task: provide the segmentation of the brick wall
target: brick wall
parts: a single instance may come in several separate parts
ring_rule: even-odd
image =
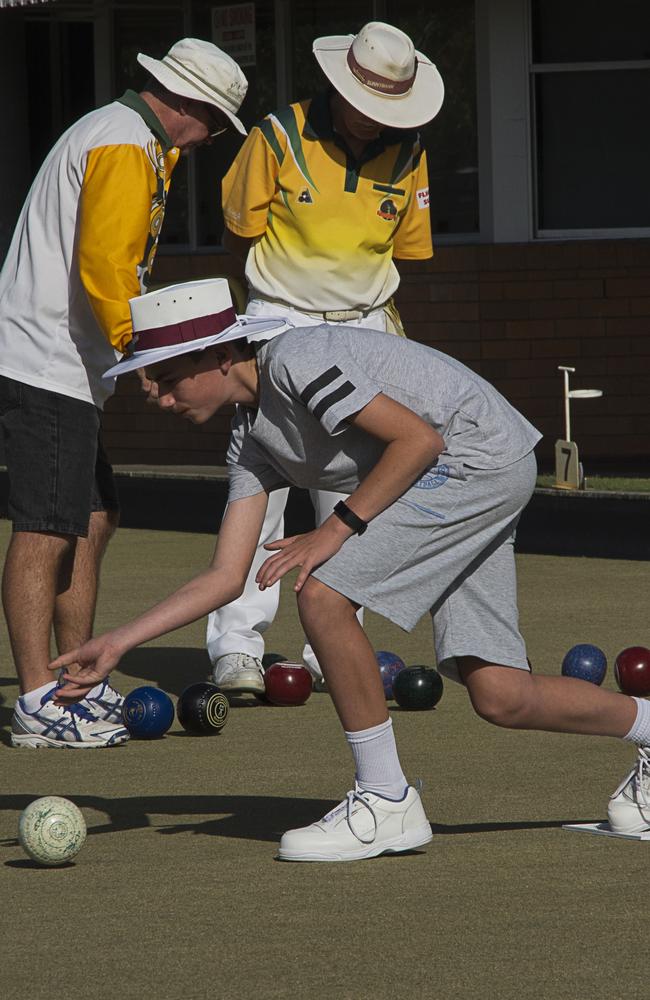
[[[555,439],[564,435],[562,385],[558,364],[575,366],[572,388],[601,388],[604,397],[571,403],[572,433],[589,472],[609,467],[650,472],[650,239],[506,245],[451,246],[440,248],[432,261],[399,264],[403,276],[397,300],[409,336],[456,357],[488,379],[545,434],[539,452],[541,463],[551,467]],[[136,378],[126,377],[106,409],[105,436],[110,456],[115,463],[222,464],[228,433],[228,415],[220,415],[199,429],[145,406],[139,398]],[[154,278],[161,283],[228,273],[230,260],[224,256],[159,257]]]

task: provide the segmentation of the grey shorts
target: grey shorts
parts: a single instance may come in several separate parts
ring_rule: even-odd
[[[87,537],[91,511],[118,510],[119,506],[112,469],[100,441],[100,412],[93,404],[13,380],[0,375],[0,427],[4,435],[5,457],[9,481],[7,512],[15,531],[47,532]]]
[[[410,632],[427,610],[432,616],[438,669],[458,681],[455,659],[460,656],[476,656],[487,661],[528,670],[525,643],[519,631],[514,553],[514,539],[517,522],[533,491],[536,477],[536,457],[531,453],[509,466],[498,470],[464,469],[465,479],[448,478],[443,465],[424,476],[396,502],[372,521],[363,535],[350,538],[337,554],[312,573],[315,577],[354,602],[380,614]]]

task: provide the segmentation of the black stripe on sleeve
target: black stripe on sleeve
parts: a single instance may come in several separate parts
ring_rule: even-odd
[[[333,366],[310,383],[306,387],[300,395],[301,399],[305,405],[322,389],[331,384],[334,380],[342,375],[341,371],[337,366]]]
[[[348,396],[355,391],[355,386],[348,380],[331,393],[323,398],[314,408],[312,412],[315,418],[320,420],[323,414],[335,404]]]

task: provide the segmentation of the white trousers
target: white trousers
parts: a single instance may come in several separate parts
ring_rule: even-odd
[[[208,618],[206,641],[209,655],[213,664],[222,656],[232,653],[244,653],[260,659],[264,652],[263,632],[272,624],[279,607],[280,581],[262,592],[254,579],[260,566],[273,553],[263,548],[264,544],[284,537],[284,515],[289,488],[272,492],[269,496],[268,506],[258,546],[243,593],[237,600],[211,613]],[[252,299],[247,306],[247,314],[257,316],[284,316],[289,327],[320,325],[324,320],[267,301]],[[350,320],[336,325],[356,326],[388,332],[397,332],[391,315],[382,306],[361,319]],[[344,494],[312,490],[310,496],[314,507],[316,524],[320,525],[331,514],[336,501],[346,498]],[[302,655],[303,661],[314,677],[321,677],[321,672],[316,657],[309,645],[305,644]],[[363,609],[358,612],[359,621],[363,622]],[[290,651],[278,650],[285,655],[291,655]]]

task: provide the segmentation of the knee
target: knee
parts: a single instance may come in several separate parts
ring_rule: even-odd
[[[96,511],[91,514],[89,525],[88,538],[89,544],[101,554],[104,550],[118,527],[120,514],[118,510],[110,509],[105,510]]]
[[[115,532],[119,524],[120,518],[120,512],[116,509],[107,509],[96,513],[99,513],[98,522],[98,529],[101,535],[108,541]]]
[[[341,620],[341,616],[345,616],[349,609],[350,616],[354,617],[354,610],[348,599],[311,576],[303,586],[297,597],[298,608],[301,620],[305,628],[315,628],[321,623],[329,623],[333,620]]]
[[[469,692],[473,707],[477,714],[487,722],[502,728],[524,728],[526,724],[527,700],[519,683],[509,683],[508,677],[485,680],[468,685]]]

